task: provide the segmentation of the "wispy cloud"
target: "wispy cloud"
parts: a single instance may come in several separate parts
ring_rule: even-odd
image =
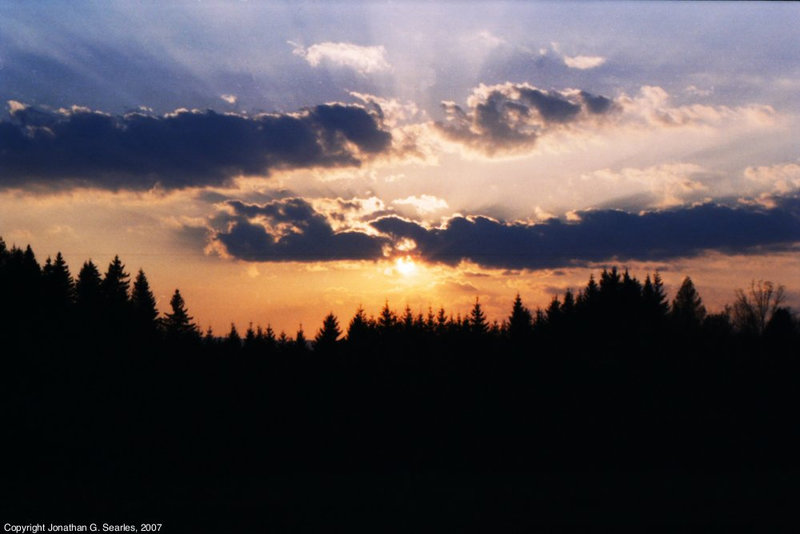
[[[350,68],[362,75],[380,72],[388,71],[392,68],[387,59],[387,53],[384,46],[362,46],[350,43],[340,42],[324,42],[312,45],[307,48],[292,42],[288,42],[294,47],[293,53],[303,58],[313,67],[328,65]]]
[[[589,56],[579,55],[574,57],[564,56],[564,62],[568,67],[581,70],[585,70],[595,68],[601,66],[606,62],[606,58],[599,56]]]

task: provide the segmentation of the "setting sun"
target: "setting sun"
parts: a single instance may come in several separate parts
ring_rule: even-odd
[[[409,256],[405,256],[396,259],[394,267],[395,271],[405,277],[410,277],[416,275],[418,272],[418,266]]]

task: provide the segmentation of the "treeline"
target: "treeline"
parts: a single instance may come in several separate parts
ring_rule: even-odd
[[[490,321],[477,300],[467,316],[450,315],[445,309],[395,312],[387,305],[373,318],[360,309],[344,323],[330,313],[313,333],[290,336],[257,326],[219,336],[198,330],[178,290],[173,294],[168,312],[160,315],[144,272],[131,276],[116,256],[103,272],[87,260],[74,278],[60,253],[40,265],[31,249],[8,248],[0,240],[0,396],[6,440],[0,462],[0,515],[7,518],[85,522],[91,519],[164,522],[171,532],[314,532],[346,529],[388,531],[592,531],[597,524],[639,524],[642,531],[740,530],[776,531],[783,514],[796,519],[796,498],[784,488],[799,479],[800,338],[796,316],[785,306],[783,289],[768,282],[755,282],[720,313],[708,313],[688,277],[670,299],[657,273],[640,281],[628,273],[608,268],[575,293],[568,291],[542,309],[529,310],[517,295],[503,321]]]
[[[592,274],[586,286],[574,294],[570,289],[543,309],[529,310],[518,293],[503,321],[489,321],[478,299],[467,316],[449,314],[444,308],[415,313],[407,306],[400,314],[385,304],[377,317],[368,315],[360,307],[346,325],[331,313],[327,315],[313,336],[308,337],[301,327],[294,336],[250,324],[243,334],[232,324],[228,333],[216,336],[210,327],[202,333],[191,317],[179,290],[175,290],[166,313],[161,314],[143,269],[132,278],[117,255],[103,272],[91,261],[84,262],[75,278],[60,253],[40,265],[31,247],[9,249],[0,237],[0,324],[9,345],[23,349],[41,345],[77,342],[90,345],[149,348],[165,346],[202,351],[252,354],[361,351],[415,347],[433,349],[438,344],[532,352],[562,340],[574,351],[604,349],[647,349],[649,345],[663,346],[663,339],[691,339],[695,342],[720,346],[742,340],[750,344],[758,340],[789,345],[799,337],[800,323],[785,302],[784,288],[767,281],[752,282],[748,290],[736,290],[734,303],[717,313],[708,313],[691,279],[687,276],[670,301],[658,272],[642,281],[614,267],[603,271],[597,281]]]

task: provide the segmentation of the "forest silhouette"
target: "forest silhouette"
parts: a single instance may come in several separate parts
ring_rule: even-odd
[[[591,276],[584,288],[555,297],[545,308],[529,309],[517,293],[505,318],[490,321],[477,298],[469,314],[453,316],[443,309],[393,311],[387,302],[375,318],[359,308],[346,324],[322,309],[322,324],[312,332],[276,333],[268,324],[220,335],[198,329],[179,290],[174,291],[167,311],[159,312],[144,270],[132,277],[118,256],[104,270],[87,260],[74,278],[61,253],[39,265],[32,248],[9,247],[0,239],[0,328],[5,441],[3,515],[32,516],[44,509],[54,516],[112,511],[138,521],[182,513],[181,531],[254,529],[313,530],[356,517],[380,523],[389,517],[400,532],[418,527],[415,517],[434,517],[429,525],[447,531],[482,526],[498,532],[547,525],[574,528],[622,518],[678,528],[689,524],[768,525],[789,505],[786,488],[798,466],[800,427],[797,423],[800,326],[780,286],[761,280],[733,293],[734,302],[717,313],[708,313],[689,276],[670,299],[657,272],[641,280],[614,267]],[[664,516],[662,506],[682,511]]]

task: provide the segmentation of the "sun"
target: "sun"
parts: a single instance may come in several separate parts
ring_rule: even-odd
[[[417,274],[418,270],[418,265],[408,256],[403,257],[398,257],[395,261],[394,270],[400,274],[404,277],[409,277]]]

